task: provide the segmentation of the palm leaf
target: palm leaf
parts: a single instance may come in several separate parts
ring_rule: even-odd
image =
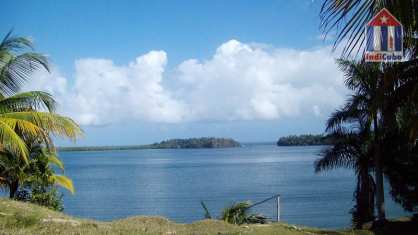
[[[25,143],[17,133],[9,125],[2,120],[4,119],[0,119],[0,145],[5,149],[9,151],[16,156],[18,156],[22,158],[27,164],[28,161],[28,151],[27,147]]]
[[[205,203],[203,202],[205,201],[201,201],[200,203],[205,212],[204,217],[206,219],[212,219],[212,217]]]
[[[12,31],[9,31],[0,44],[0,93],[3,99],[7,95],[12,95],[18,92],[23,83],[27,81],[35,70],[42,68],[49,71],[49,67],[47,58],[39,53],[29,52],[27,51],[33,49],[33,45],[30,39],[22,37],[16,37],[12,36]],[[19,54],[21,50],[23,53]]]
[[[75,191],[74,188],[73,183],[71,179],[63,175],[53,175],[52,174],[51,179],[55,184],[60,186],[68,190],[69,190],[73,195]]]
[[[22,137],[28,137],[26,138],[36,139],[39,137],[44,139],[46,138],[46,134],[43,129],[42,129],[36,125],[31,122],[25,120],[9,118],[3,117],[4,118],[0,118],[2,122],[7,124],[8,125],[14,130]]]
[[[237,224],[239,225],[245,223],[248,215],[247,211],[250,207],[253,204],[249,201],[242,201],[244,202],[239,202],[235,203],[229,207],[224,208],[221,215],[221,220],[223,220],[226,222],[233,224]]]
[[[46,57],[37,53],[28,52],[15,56],[10,56],[7,60],[2,59],[2,64],[4,64],[0,66],[0,92],[3,95],[12,95],[19,91],[24,82],[25,82],[29,79],[33,72],[41,68],[43,68],[49,71],[48,62]]]
[[[12,35],[12,31],[13,30],[9,31],[3,39],[0,44],[0,51],[16,51],[22,49],[28,48],[29,49],[33,49],[33,45],[31,40],[29,38],[21,37],[13,37]]]
[[[57,114],[45,112],[32,112],[15,112],[0,114],[0,118],[10,118],[24,120],[31,122],[38,126],[47,132],[59,136],[67,137],[74,140],[78,137],[82,135],[82,131],[78,125],[72,119],[65,117],[61,116]]]
[[[359,139],[359,134],[347,132],[340,130],[330,134],[330,138],[333,140],[334,144],[332,147],[328,147],[323,150],[321,154],[323,157],[314,163],[315,168],[315,172],[320,172],[325,170],[329,170],[342,167],[345,168],[355,168],[357,159],[361,153],[359,149],[361,147],[358,145]]]
[[[353,168],[354,165],[355,167],[355,156],[350,149],[350,147],[342,144],[340,145],[335,145],[331,149],[327,149],[327,150],[323,152],[325,153],[323,157],[319,160],[314,163],[315,165],[315,172],[322,172],[322,171],[334,169],[339,168]]]
[[[28,92],[23,92],[0,100],[0,113],[10,112],[17,111],[38,110],[47,109],[50,113],[54,111],[56,106],[56,102],[50,94],[46,92],[40,91],[30,91]]]
[[[61,160],[60,160],[56,154],[46,154],[47,157],[49,162],[55,164],[57,166],[62,170],[64,170],[64,165]]]

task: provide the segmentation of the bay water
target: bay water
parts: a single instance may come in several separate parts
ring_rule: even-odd
[[[206,149],[158,149],[111,151],[61,152],[60,156],[65,165],[65,174],[72,178],[77,192],[73,195],[65,193],[64,198],[65,212],[70,215],[107,221],[137,215],[150,215],[163,216],[178,223],[188,223],[203,219],[205,214],[199,202],[204,201],[213,217],[220,216],[221,209],[235,202],[249,200],[255,203],[280,193],[281,207],[281,220],[288,223],[325,228],[341,228],[350,226],[350,216],[349,212],[353,205],[353,193],[355,186],[355,179],[352,170],[340,169],[316,174],[313,167],[323,146],[291,147],[278,147],[273,144],[247,144],[240,148]],[[251,212],[263,214],[275,220],[276,217],[276,200],[270,200],[253,208]],[[386,206],[388,217],[397,217],[407,214],[387,196]]]

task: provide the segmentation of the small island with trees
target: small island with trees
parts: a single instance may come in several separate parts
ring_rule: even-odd
[[[166,140],[156,143],[145,145],[138,145],[116,146],[95,146],[73,147],[60,147],[58,151],[98,151],[121,150],[127,150],[150,149],[181,149],[204,148],[224,148],[241,147],[241,144],[237,141],[230,138],[201,137],[201,138],[175,139]]]
[[[149,145],[147,145],[148,148],[165,149],[189,148],[222,148],[241,147],[240,143],[230,138],[222,138],[206,137],[201,138],[197,138],[179,139],[173,139],[167,140]]]
[[[279,138],[277,142],[277,146],[301,146],[320,145],[331,145],[332,141],[330,137],[322,134],[313,135],[311,134],[304,134],[302,135],[291,135]]]

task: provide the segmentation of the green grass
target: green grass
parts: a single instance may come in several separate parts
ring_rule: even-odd
[[[183,234],[247,234],[266,235],[270,234],[291,235],[307,235],[322,234],[345,235],[351,234],[360,235],[374,234],[371,232],[363,230],[333,231],[302,227],[290,225],[283,223],[274,223],[266,225],[247,225],[239,226],[228,224],[222,221],[214,220],[204,220],[189,224],[178,224],[161,217],[154,217],[140,216],[117,220],[110,222],[103,222],[76,218],[38,206],[32,204],[13,201],[6,199],[0,199],[0,234],[46,234],[50,235],[55,234],[160,234],[164,235]],[[410,234],[404,233],[398,228],[393,228],[387,233],[384,230],[377,234]],[[401,221],[397,221],[398,226],[404,226]]]

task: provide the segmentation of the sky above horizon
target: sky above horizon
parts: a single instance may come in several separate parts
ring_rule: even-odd
[[[324,124],[330,113],[341,105],[346,97],[342,74],[338,70],[334,59],[340,55],[332,50],[332,40],[324,40],[319,29],[319,13],[321,1],[306,0],[292,1],[279,0],[262,1],[238,0],[226,1],[215,0],[209,1],[51,1],[17,1],[3,2],[5,13],[0,14],[0,28],[4,35],[12,28],[15,35],[29,36],[34,40],[37,51],[49,56],[52,67],[51,74],[39,70],[23,90],[44,90],[54,95],[60,105],[58,111],[73,118],[82,125],[86,135],[75,143],[58,139],[58,146],[145,144],[171,138],[182,138],[208,136],[229,137],[244,142],[276,141],[278,137],[289,134],[320,133],[324,132]]]

